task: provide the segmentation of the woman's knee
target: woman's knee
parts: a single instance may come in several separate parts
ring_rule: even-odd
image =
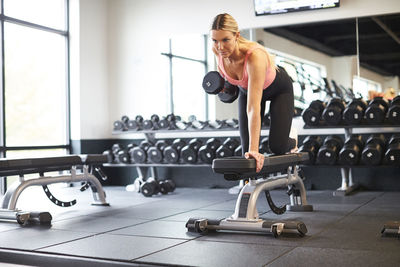
[[[273,142],[271,143],[270,141],[269,146],[269,147],[272,153],[277,155],[281,155],[286,153],[287,151],[287,143],[283,144],[284,143]]]

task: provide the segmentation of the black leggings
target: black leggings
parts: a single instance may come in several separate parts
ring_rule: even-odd
[[[265,114],[266,101],[270,100],[270,118],[269,143],[269,147],[272,153],[279,155],[284,154],[295,147],[295,140],[288,137],[289,136],[294,110],[294,102],[293,87],[291,79],[287,73],[283,68],[279,68],[276,73],[276,77],[270,86],[263,91],[261,103],[261,123]],[[247,90],[240,88],[238,104],[239,102],[239,106],[238,110],[239,114],[239,126],[242,149],[242,153],[248,152],[249,144],[249,136],[247,112]]]

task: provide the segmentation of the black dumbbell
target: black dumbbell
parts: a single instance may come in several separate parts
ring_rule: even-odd
[[[339,98],[332,98],[328,103],[322,113],[322,116],[327,125],[337,125],[341,122],[343,110],[345,109],[345,105],[343,100]]]
[[[228,137],[225,141],[224,141],[222,145],[220,145],[216,151],[216,158],[230,157],[234,155],[234,152],[235,150],[239,145],[240,144],[238,140],[233,138]]]
[[[348,125],[356,125],[360,124],[364,116],[364,113],[367,106],[367,104],[363,99],[359,98],[357,99],[353,99],[347,106],[344,110],[343,113],[343,121]]]
[[[118,159],[117,162],[126,164],[131,162],[130,156],[130,152],[135,146],[136,148],[136,144],[131,143],[127,145],[127,147],[122,149],[117,152]]]
[[[387,149],[385,153],[385,162],[388,164],[393,165],[400,166],[400,134],[393,134],[389,140]]]
[[[163,151],[163,155],[166,162],[172,164],[177,163],[179,162],[180,154],[181,149],[186,145],[186,142],[184,140],[180,139],[175,139],[172,143],[172,144],[166,147]]]
[[[159,128],[158,123],[160,119],[158,115],[154,114],[153,114],[150,119],[146,120],[143,121],[143,125],[142,126],[144,130],[158,130]]]
[[[138,144],[140,145],[133,148],[129,151],[130,157],[132,163],[145,163],[147,160],[147,150],[154,145],[152,142],[145,140],[144,140]]]
[[[194,138],[189,141],[188,145],[187,145],[181,149],[180,156],[181,159],[183,163],[191,164],[195,164],[197,161],[197,156],[199,148],[203,145],[202,144],[201,140]]]
[[[152,177],[149,177],[145,182],[141,184],[140,188],[140,192],[146,197],[151,197],[151,196],[159,193],[160,191],[160,189],[158,181]]]
[[[239,127],[239,123],[237,119],[229,119],[225,121],[226,125],[229,127],[236,129]]]
[[[190,115],[188,119],[188,124],[189,124],[191,128],[193,128],[197,130],[201,130],[207,127],[209,123],[197,120],[196,116],[194,115]]]
[[[216,155],[216,149],[221,145],[221,141],[219,139],[215,138],[211,138],[207,140],[205,145],[201,146],[198,151],[198,157],[201,163],[211,164],[214,159],[215,159]]]
[[[399,95],[392,99],[390,106],[388,110],[388,117],[389,121],[393,124],[400,124],[400,95]]]
[[[109,163],[113,163],[114,161],[114,155],[111,149],[107,149],[109,150],[105,150],[102,154],[107,156],[107,162]]]
[[[234,154],[234,156],[238,156],[242,157],[243,155],[242,146],[240,145],[235,149]]]
[[[335,135],[331,135],[331,136],[326,137],[323,144],[318,151],[317,156],[317,163],[325,165],[332,165],[336,164],[338,157],[339,152],[341,149],[343,145],[343,141],[342,140],[339,136]]]
[[[261,141],[259,147],[259,153],[264,154],[264,153],[271,154],[271,152],[269,148],[269,139],[268,137],[264,137]]]
[[[163,160],[163,153],[164,149],[170,144],[165,140],[158,140],[155,144],[155,145],[149,148],[148,147],[147,153],[149,161],[153,163],[161,163]]]
[[[119,163],[118,158],[118,152],[123,149],[123,146],[121,144],[117,143],[116,143],[112,145],[111,149],[113,156],[113,162],[115,163]]]
[[[381,163],[385,146],[385,138],[383,134],[374,134],[369,136],[365,144],[361,157],[361,162],[366,165],[378,165]]]
[[[161,130],[166,130],[170,129],[170,124],[167,118],[165,117],[164,117],[158,121],[158,128]]]
[[[159,191],[163,194],[167,194],[174,191],[176,187],[175,183],[171,180],[168,179],[166,180],[159,181]]]
[[[225,121],[221,120],[212,120],[214,121],[209,121],[207,122],[207,126],[212,129],[219,129],[226,128],[227,126]]]
[[[315,100],[310,103],[309,107],[305,109],[302,113],[302,117],[305,124],[311,126],[315,126],[319,125],[323,110],[325,109],[325,103],[320,100]]]
[[[226,81],[224,79],[217,71],[212,71],[208,73],[207,73],[203,79],[203,81],[202,86],[206,93],[211,94],[218,94],[219,99],[223,102],[226,103],[231,103],[235,101],[238,97],[239,93],[239,91],[238,87],[233,85]]]
[[[361,152],[363,148],[363,143],[362,136],[357,134],[353,134],[347,139],[346,140],[344,145],[342,149],[340,150],[339,155],[339,163],[342,165],[357,165],[359,162],[361,156]]]
[[[124,123],[122,121],[118,120],[116,121],[114,121],[113,126],[113,131],[124,131],[125,129]]]
[[[318,151],[321,146],[322,142],[321,138],[318,136],[307,136],[304,140],[300,148],[299,147],[299,152],[308,152],[309,154],[309,160],[305,162],[305,164],[310,165],[314,164],[316,160]]]
[[[388,101],[381,97],[375,97],[375,98],[371,100],[365,111],[365,118],[368,124],[380,124],[384,122],[388,108]]]

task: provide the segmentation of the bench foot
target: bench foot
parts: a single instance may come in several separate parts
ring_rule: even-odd
[[[272,221],[259,219],[254,221],[250,220],[233,220],[228,218],[221,220],[212,220],[201,218],[191,218],[186,222],[186,227],[189,232],[193,232],[201,234],[206,234],[210,231],[225,230],[231,231],[248,232],[255,232],[272,233],[275,238],[276,238],[285,233],[297,233],[301,237],[305,236],[307,232],[307,227],[303,222],[299,221]]]

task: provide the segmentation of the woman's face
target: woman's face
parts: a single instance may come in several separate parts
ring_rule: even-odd
[[[230,56],[234,51],[236,46],[236,41],[238,37],[239,33],[235,34],[229,31],[221,30],[212,30],[211,33],[211,37],[213,42],[213,46],[216,52],[224,58],[226,58]]]

